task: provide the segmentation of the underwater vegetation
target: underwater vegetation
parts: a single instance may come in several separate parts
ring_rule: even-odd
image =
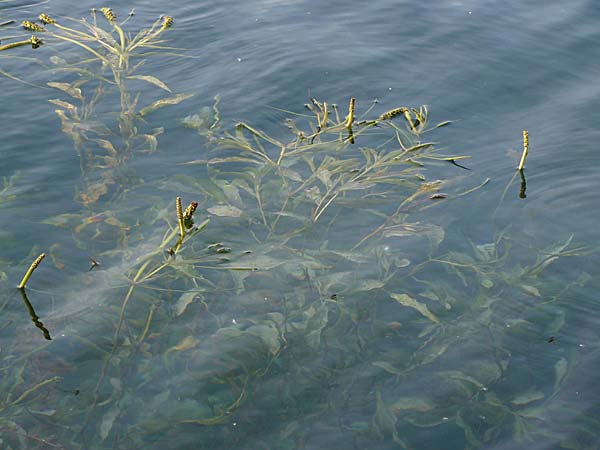
[[[448,231],[433,212],[482,192],[490,180],[465,178],[462,165],[468,156],[441,149],[432,138],[451,122],[431,123],[428,107],[401,106],[381,112],[377,101],[364,108],[353,97],[343,106],[312,98],[302,112],[287,112],[281,130],[267,133],[244,121],[229,125],[220,115],[219,100],[180,120],[185,133],[196,132],[207,149],[149,188],[127,168],[129,162],[160,150],[161,127],[151,128],[151,112],[190,99],[193,94],[173,94],[165,82],[142,71],[145,61],[157,52],[184,51],[165,45],[164,37],[175,21],[166,15],[136,33],[128,31],[133,14],[122,20],[110,8],[100,8],[83,20],[42,15],[21,24],[47,47],[62,46],[55,71],[64,77],[47,83],[61,97],[51,98],[63,132],[71,138],[81,166],[81,184],[74,189],[81,210],[42,219],[43,224],[65,230],[78,247],[90,253],[91,266],[77,272],[64,287],[43,282],[43,292],[33,289],[46,252],[57,270],[60,262],[53,249],[34,247],[25,262],[0,262],[3,281],[17,269],[25,274],[18,288],[0,296],[2,351],[0,355],[0,444],[10,449],[101,448],[130,449],[153,448],[424,448],[433,436],[446,436],[449,448],[490,448],[509,439],[523,446],[533,442],[558,448],[588,448],[596,439],[600,423],[565,394],[571,374],[577,369],[578,348],[556,351],[555,337],[570,326],[562,305],[592,277],[584,272],[567,282],[552,275],[553,268],[590,252],[569,234],[540,248],[508,227],[492,231],[487,242],[447,242]],[[43,294],[62,298],[62,307],[40,319],[35,310]],[[0,192],[0,207],[18,200],[11,191],[18,178],[10,177]],[[147,102],[138,83],[149,84],[169,95]],[[558,424],[577,421],[574,439],[565,440]],[[0,47],[5,52],[23,51],[30,38]],[[524,131],[524,151],[518,172],[524,185],[523,167],[530,142]],[[32,320],[24,331],[15,325],[27,310]],[[532,351],[519,351],[524,340]]]

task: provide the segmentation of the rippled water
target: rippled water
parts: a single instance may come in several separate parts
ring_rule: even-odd
[[[45,85],[49,81],[72,81],[79,76],[58,71],[56,57],[75,63],[82,54],[64,43],[0,52],[0,69],[33,85],[2,77],[0,175],[9,183],[0,196],[0,371],[0,448],[253,448],[385,448],[591,449],[600,447],[600,395],[594,379],[600,366],[596,269],[598,166],[596,113],[599,107],[598,9],[594,1],[548,2],[439,1],[432,4],[383,0],[355,6],[347,2],[227,1],[217,2],[131,2],[125,7],[111,5],[120,18],[135,8],[128,30],[147,26],[163,13],[176,17],[167,44],[184,50],[157,52],[140,70],[164,81],[173,92],[195,94],[192,98],[153,113],[137,124],[141,131],[164,127],[155,153],[139,154],[119,167],[116,176],[125,191],[86,208],[77,199],[90,179],[48,99],[67,97]],[[258,265],[258,275],[201,268],[199,273],[220,290],[162,279],[133,297],[121,324],[121,307],[139,258],[158,247],[175,196],[199,200],[203,219],[215,202],[203,182],[210,174],[232,182],[227,173],[181,163],[209,157],[207,141],[182,124],[183,119],[212,106],[217,94],[224,131],[241,120],[286,142],[285,110],[308,115],[303,105],[312,97],[338,104],[344,116],[348,99],[355,96],[359,113],[378,99],[373,115],[401,105],[429,105],[431,123],[456,121],[428,136],[446,153],[472,156],[459,162],[470,171],[439,161],[426,171],[427,179],[448,178],[448,199],[424,210],[428,200],[407,211],[408,222],[436,225],[415,239],[389,234],[341,264],[338,252],[345,252],[381,223],[382,216],[353,213],[352,203],[325,218],[335,225],[315,227],[287,245],[267,247],[268,236],[250,233],[262,219],[254,202],[239,220],[215,214],[193,249],[211,259],[210,243],[221,242],[232,249],[230,265]],[[34,19],[41,10],[55,16],[83,17],[96,3],[52,0],[31,6],[21,1],[0,2],[0,21]],[[28,284],[27,299],[54,340],[48,342],[32,322],[16,284],[32,259],[42,250],[50,255]],[[119,95],[107,93],[94,116],[111,124],[112,137],[118,134]],[[530,151],[525,170],[526,198],[520,198],[520,176],[511,181],[521,151],[523,129],[529,130]],[[392,214],[405,192],[392,190],[363,210]],[[382,285],[368,285],[382,275],[381,258],[397,258],[397,272]],[[428,314],[399,304],[389,295],[406,293],[429,307]],[[155,86],[141,84],[140,104],[146,105],[164,96]],[[176,314],[182,292],[198,292],[186,313]],[[349,153],[379,141],[375,134],[359,137]],[[0,27],[1,45],[14,34],[29,37],[17,27]],[[48,220],[66,213],[90,219],[58,224]],[[521,274],[557,255],[539,275],[519,278]],[[439,248],[431,245],[440,229],[445,232]],[[88,272],[91,256],[100,260],[101,266]],[[107,218],[119,220],[117,227],[101,227]],[[488,183],[468,195],[458,196],[490,178]],[[410,272],[425,260],[422,272]]]

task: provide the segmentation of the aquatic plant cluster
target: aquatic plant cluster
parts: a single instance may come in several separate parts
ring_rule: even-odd
[[[69,312],[41,319],[35,314],[36,291],[26,295],[45,253],[36,259],[20,283],[20,296],[40,333],[6,341],[0,355],[0,444],[12,449],[59,448],[171,449],[182,448],[423,448],[431,435],[445,436],[449,448],[486,448],[509,438],[524,445],[530,441],[554,443],[560,439],[556,423],[583,414],[562,390],[576,366],[576,352],[513,355],[515,341],[528,340],[541,349],[568,324],[561,307],[567,293],[584,285],[591,277],[584,273],[566,285],[545,274],[566,258],[586,254],[571,236],[538,250],[503,228],[486,242],[445,245],[446,231],[430,211],[482,191],[488,179],[466,187],[462,176],[441,180],[429,174],[463,173],[466,156],[443,152],[427,137],[451,122],[431,124],[428,108],[401,106],[382,112],[376,100],[363,110],[354,97],[342,106],[312,98],[303,112],[286,113],[286,130],[274,136],[242,121],[231,127],[222,121],[218,100],[181,120],[183,126],[200,134],[209,150],[154,186],[171,198],[155,195],[143,202],[147,187],[123,168],[127,161],[158,150],[162,128],[149,128],[151,113],[189,99],[191,94],[176,94],[156,76],[138,73],[152,53],[180,51],[164,45],[164,34],[175,22],[167,15],[131,36],[117,14],[105,6],[81,21],[40,14],[39,21],[23,21],[23,29],[44,35],[45,45],[66,43],[83,52],[75,62],[57,61],[62,79],[47,83],[64,97],[51,99],[64,131],[72,140],[81,162],[82,181],[75,194],[82,211],[43,219],[44,224],[69,230],[79,248],[90,252],[91,268],[74,276]],[[600,427],[599,421],[587,416],[574,440],[559,448],[585,448]],[[144,81],[170,95],[141,107],[144,98],[130,86]],[[0,47],[8,51],[40,41],[36,36]],[[101,114],[97,106],[115,100],[118,114]],[[16,200],[5,192],[17,179],[5,179],[0,205]],[[368,229],[352,226],[356,215],[364,216]],[[49,247],[47,252],[57,270],[62,262]],[[16,300],[11,294],[0,301],[0,311]],[[527,132],[520,169],[521,175],[529,145]],[[2,337],[17,330],[0,324]],[[40,252],[34,247],[27,264]],[[543,380],[554,379],[551,391]],[[5,279],[10,271],[0,264]]]

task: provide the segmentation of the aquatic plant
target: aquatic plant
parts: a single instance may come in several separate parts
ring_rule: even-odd
[[[140,79],[168,91],[163,82],[149,75],[131,75],[142,65],[130,63],[140,49],[162,49],[162,33],[174,23],[166,16],[131,39],[108,7],[72,28],[46,15],[41,16],[48,46],[56,39],[84,50],[91,58],[72,64],[60,63],[61,71],[83,73],[81,81],[49,83],[76,101],[51,100],[81,156],[84,187],[78,195],[84,210],[42,219],[42,223],[71,230],[78,246],[93,251],[92,266],[84,269],[52,299],[67,297],[66,310],[40,321],[23,289],[23,302],[40,333],[6,344],[0,366],[0,428],[12,448],[159,448],[235,448],[247,437],[252,448],[318,448],[332,435],[341,448],[373,448],[377,445],[419,449],[423,433],[451,433],[462,447],[483,448],[508,437],[552,443],[553,428],[564,412],[560,400],[576,362],[576,352],[513,355],[516,340],[525,340],[540,349],[569,324],[559,305],[592,277],[584,273],[566,283],[546,274],[567,258],[585,255],[587,251],[570,237],[540,250],[519,232],[491,231],[488,242],[447,242],[448,228],[431,212],[484,188],[487,178],[467,187],[459,161],[467,157],[442,150],[427,136],[450,121],[431,125],[428,108],[400,106],[382,112],[377,101],[363,109],[354,97],[343,117],[336,104],[311,98],[307,113],[285,113],[285,129],[266,132],[248,122],[222,123],[218,99],[181,122],[205,138],[210,149],[151,187],[165,191],[160,197],[118,173],[125,161],[158,147],[157,134],[140,134],[143,118],[158,108],[180,102],[187,96],[167,97],[141,109],[126,83]],[[106,125],[94,115],[106,87],[116,88],[118,125]],[[23,311],[13,312],[9,297],[0,307],[8,318],[23,316]],[[584,424],[586,436],[599,427],[594,418]],[[268,422],[270,433],[251,434]],[[356,214],[364,218],[364,226],[354,227]],[[96,86],[88,97],[81,87]],[[182,197],[193,199],[184,210]],[[241,423],[246,431],[231,431]]]
[[[520,162],[518,168],[519,172],[523,170],[528,153],[529,149],[529,138],[528,131],[524,129],[523,134],[523,151]]]
[[[4,206],[4,204],[16,200],[16,194],[14,194],[14,186],[16,181],[20,177],[19,173],[16,173],[9,177],[3,177],[2,183],[2,187],[0,190],[0,207]]]
[[[113,11],[108,8],[101,8],[102,17],[98,17],[96,10],[91,10],[91,19],[55,18],[45,13],[40,14],[39,19],[43,26],[28,20],[21,22],[24,29],[44,34],[44,41],[49,44],[63,42],[84,51],[84,56],[69,63],[59,57],[53,57],[57,65],[56,71],[76,75],[74,82],[65,80],[48,82],[48,86],[68,95],[69,99],[49,99],[57,107],[56,112],[61,121],[62,130],[71,137],[81,160],[80,164],[86,180],[77,199],[90,208],[98,199],[111,193],[116,196],[120,184],[118,180],[122,175],[118,169],[135,152],[151,152],[157,149],[157,138],[163,131],[162,127],[142,132],[143,118],[157,109],[176,104],[192,96],[188,94],[178,94],[157,100],[145,106],[139,106],[140,98],[139,93],[132,92],[130,84],[144,82],[172,94],[171,89],[161,80],[153,76],[139,73],[146,60],[156,52],[175,49],[164,45],[163,34],[174,24],[173,17],[163,15],[148,28],[142,29],[132,36],[123,28],[133,14],[119,24]],[[118,135],[114,133],[115,126],[98,119],[96,109],[103,97],[116,90],[120,104],[117,127]],[[35,47],[41,43],[35,35],[31,40],[8,44],[13,47],[30,43]]]
[[[23,277],[21,281],[18,286],[19,289],[23,289],[28,281],[35,270],[39,265],[46,255],[45,253],[41,253],[32,263],[31,265]]]
[[[151,225],[140,244],[105,253],[104,258],[123,257],[111,289],[122,293],[119,308],[109,300],[107,318],[116,332],[111,339],[94,344],[103,364],[96,379],[78,383],[78,396],[65,399],[64,409],[73,402],[86,404],[85,422],[62,413],[55,420],[81,431],[81,439],[116,439],[124,446],[141,446],[149,439],[156,443],[185,442],[185,426],[203,426],[188,435],[203,434],[209,442],[229,445],[225,424],[249,419],[245,411],[305,411],[291,420],[304,420],[319,437],[341,420],[346,442],[370,443],[389,439],[404,448],[416,448],[419,430],[449,424],[462,431],[470,446],[481,447],[517,429],[522,439],[537,438],[553,424],[535,412],[536,404],[548,402],[548,411],[556,411],[556,399],[574,362],[564,357],[548,358],[543,376],[556,376],[555,392],[518,381],[522,368],[512,360],[509,349],[515,336],[556,335],[564,324],[551,318],[566,293],[587,281],[584,277],[562,287],[541,280],[547,269],[561,259],[582,254],[584,249],[567,241],[540,251],[515,252],[515,238],[503,231],[492,242],[439,251],[446,234],[442,227],[413,217],[473,190],[465,189],[437,197],[451,183],[426,180],[426,162],[451,161],[456,157],[439,153],[433,144],[419,140],[427,126],[425,108],[419,117],[387,112],[354,121],[353,140],[374,145],[354,148],[344,118],[327,114],[326,103],[313,100],[309,106],[315,116],[286,121],[293,139],[278,139],[243,122],[224,132],[217,107],[183,121],[215,146],[210,158],[189,163],[206,167],[206,177],[171,176],[163,182],[164,189],[188,189],[198,196],[185,210],[179,198],[175,208],[142,210],[144,223],[169,222],[165,232]],[[372,232],[353,237],[345,223],[356,211],[374,216]],[[327,398],[307,397],[307,389],[343,379]],[[301,436],[283,433],[264,437],[263,445],[290,444]],[[199,209],[212,215],[214,226],[207,227],[207,219],[195,228],[191,222]],[[518,315],[506,314],[506,298],[519,298]],[[156,384],[162,392],[149,407],[141,408]],[[478,355],[467,363],[456,356],[463,351]],[[213,240],[240,235],[242,229],[253,239]],[[521,391],[504,393],[508,379]],[[360,420],[367,409],[373,410],[370,424]],[[418,389],[425,380],[436,389],[424,392]],[[488,418],[484,427],[473,414],[474,410]],[[541,330],[531,329],[534,322],[550,324]],[[384,345],[388,339],[403,341],[401,346]],[[285,394],[273,396],[273,383]],[[72,326],[70,333],[81,336],[82,330]],[[203,230],[204,242],[192,239]],[[125,432],[126,420],[137,425]],[[538,303],[542,296],[551,302]]]

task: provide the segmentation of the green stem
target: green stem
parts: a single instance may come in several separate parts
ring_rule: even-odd
[[[25,286],[27,282],[35,270],[46,256],[45,253],[41,253],[31,265],[18,286],[19,289],[23,289]]]
[[[108,66],[110,67],[111,65],[107,58],[103,56],[87,45],[65,36],[60,35],[56,34],[51,34],[58,39],[70,42],[81,47],[87,51],[91,53],[98,58]]]
[[[5,46],[0,46],[0,51],[2,51],[18,47],[26,45],[31,44],[31,40],[27,40],[23,41],[15,42],[14,43],[3,45]]]
[[[156,307],[156,305],[152,305],[149,312],[145,326],[145,327],[141,336],[138,341],[138,347],[141,346],[147,335],[151,324]]]
[[[50,378],[43,381],[28,389],[22,394],[14,401],[10,403],[7,407],[13,406],[23,401],[31,394],[40,388],[46,385],[51,383],[60,381],[63,378],[56,376],[51,378]],[[0,411],[1,411],[6,408],[1,408]]]

